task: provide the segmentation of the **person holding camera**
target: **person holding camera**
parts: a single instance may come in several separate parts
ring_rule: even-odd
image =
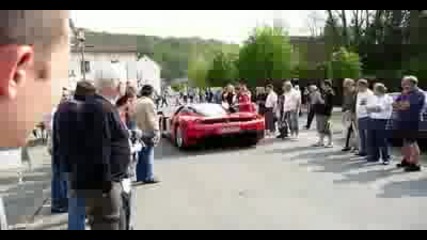
[[[137,101],[135,111],[135,119],[137,127],[141,130],[141,139],[145,146],[142,149],[139,153],[137,166],[136,167],[136,181],[141,182],[147,184],[152,184],[160,182],[154,175],[154,148],[160,140],[160,129],[155,104],[153,100],[153,96],[154,90],[153,86],[149,85],[144,85],[141,90],[141,98]]]
[[[318,94],[314,95],[315,99],[313,101],[313,106],[315,113],[316,123],[316,127],[318,134],[318,141],[313,145],[316,147],[322,147],[333,148],[332,136],[333,137],[331,126],[331,117],[333,109],[333,103],[335,94],[332,87],[332,81],[326,78],[321,84],[321,90]],[[325,137],[327,140],[326,146],[324,143]]]
[[[136,168],[138,160],[137,153],[141,151],[143,146],[142,142],[140,141],[141,135],[141,131],[132,124],[132,119],[134,112],[134,106],[136,99],[136,92],[132,87],[128,87],[125,94],[117,100],[116,105],[122,122],[129,132],[129,144],[131,152],[130,156],[130,162],[128,170],[128,174],[126,178],[122,181],[123,189],[123,201],[121,229],[124,230],[132,230],[135,228],[136,218],[136,192],[131,183],[136,181]]]

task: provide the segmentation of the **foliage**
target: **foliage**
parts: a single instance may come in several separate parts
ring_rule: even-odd
[[[293,78],[306,79],[313,78],[317,78],[314,76],[310,76],[312,75],[310,69],[308,61],[308,50],[306,45],[304,44],[294,45],[293,50],[291,56],[291,77]]]
[[[217,52],[213,60],[207,75],[207,78],[210,86],[220,87],[224,86],[229,83],[233,82],[237,77],[238,72],[237,71],[236,64],[237,56],[229,54],[228,55],[221,51],[222,52]]]
[[[198,87],[203,88],[208,86],[207,77],[208,72],[209,68],[209,61],[204,58],[203,54],[202,54],[195,49],[193,49],[192,52],[191,56],[188,62],[188,76],[189,82],[192,87]]]
[[[327,77],[331,79],[336,79],[351,78],[355,79],[360,78],[361,74],[361,65],[359,57],[357,53],[347,51],[343,46],[339,50],[333,53],[327,67],[328,76]]]
[[[423,68],[427,55],[427,51],[424,45],[427,41],[427,38],[422,31],[427,25],[426,18],[421,16],[420,10],[326,10],[328,18],[325,25],[324,32],[324,40],[329,54],[335,51],[340,47],[344,47],[350,51],[358,53],[363,64],[363,74],[375,76],[380,79],[400,78],[402,74],[409,73],[415,74],[420,78],[427,78],[427,73]]]
[[[244,79],[250,87],[261,85],[259,84],[267,79],[283,79],[291,77],[291,47],[288,35],[280,28],[262,27],[264,28],[256,28],[254,32],[240,49],[239,56],[237,63],[239,78]]]
[[[185,90],[186,86],[184,83],[178,83],[176,84],[172,84],[171,86],[172,90],[176,92],[180,92]]]
[[[239,50],[239,45],[235,44],[228,44],[220,41],[212,40],[203,40],[199,38],[163,38],[152,36],[124,34],[114,34],[103,32],[98,32],[86,31],[85,35],[87,45],[90,46],[135,46],[138,52],[137,57],[142,57],[143,55],[147,55],[161,65],[162,69],[162,78],[167,79],[183,78],[187,76],[188,66],[189,61],[192,56],[192,49],[197,48],[200,54],[206,59],[212,59],[217,51],[221,51],[227,54],[230,53],[238,54]]]

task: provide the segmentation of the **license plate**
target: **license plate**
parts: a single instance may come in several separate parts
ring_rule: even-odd
[[[226,128],[222,128],[221,133],[235,133],[240,131],[240,128],[238,127],[224,127]]]

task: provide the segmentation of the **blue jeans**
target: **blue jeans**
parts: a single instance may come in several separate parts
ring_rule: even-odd
[[[358,126],[359,136],[360,142],[359,153],[365,155],[367,154],[368,136],[368,128],[370,120],[370,118],[369,117],[365,117],[363,118],[359,118],[358,121]]]
[[[154,146],[146,146],[139,152],[138,161],[136,168],[136,178],[137,182],[141,182],[150,181],[154,179],[153,167],[154,163]]]
[[[86,209],[86,205],[84,197],[79,196],[75,193],[70,196],[70,197],[68,201],[68,207],[69,211],[68,216],[68,230],[85,230]]]
[[[52,169],[51,192],[51,197],[52,201],[51,208],[53,212],[66,212],[67,207],[68,205],[67,190],[68,186],[67,181],[67,177],[65,171],[65,167],[61,164],[54,160],[53,162],[52,160]]]
[[[379,161],[381,156],[383,161],[389,161],[390,157],[389,152],[388,140],[387,142],[388,137],[386,128],[387,120],[383,119],[372,119],[369,121],[368,138],[368,161]]]

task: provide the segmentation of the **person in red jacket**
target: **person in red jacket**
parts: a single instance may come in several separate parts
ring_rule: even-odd
[[[251,101],[250,93],[249,95],[248,92],[245,88],[238,87],[236,90],[237,90],[237,94],[238,106],[239,112],[256,112],[256,109],[254,105]]]

